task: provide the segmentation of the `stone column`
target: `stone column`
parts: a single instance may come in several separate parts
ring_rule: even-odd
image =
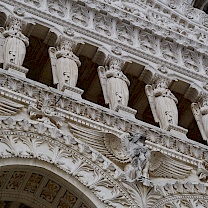
[[[78,78],[78,68],[81,64],[78,57],[74,54],[72,50],[73,48],[76,44],[76,42],[71,39],[61,36],[58,41],[56,48],[54,47],[50,47],[49,50],[50,57],[51,61],[53,77],[54,84],[57,84],[57,89],[63,91],[68,94],[73,96],[80,97],[83,92],[83,90],[76,88],[76,86]]]

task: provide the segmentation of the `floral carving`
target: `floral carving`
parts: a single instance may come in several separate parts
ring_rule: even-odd
[[[66,192],[63,197],[62,197],[58,206],[58,208],[68,208],[73,207],[77,200],[77,197],[76,197],[71,193],[68,191],[66,191]],[[83,205],[85,206],[84,203]]]
[[[14,172],[7,185],[7,189],[15,189],[15,190],[19,188],[22,183],[23,183],[26,172],[20,171],[21,172],[15,171],[17,172]]]
[[[42,198],[46,200],[47,202],[52,203],[60,189],[61,188],[60,185],[59,185],[53,181],[51,180],[49,180],[45,187],[44,187],[42,192],[40,196]]]
[[[71,8],[72,15],[72,19],[74,22],[86,27],[87,26],[88,26],[89,15],[88,11],[85,7],[81,6],[79,6],[75,4],[76,5],[72,5],[72,10]]]
[[[31,193],[34,193],[40,185],[41,181],[43,178],[43,176],[39,174],[33,173],[32,174],[26,184],[24,190]]]
[[[49,12],[50,12],[55,15],[57,15],[61,17],[64,17],[66,12],[66,0],[49,0],[48,3],[48,8]]]

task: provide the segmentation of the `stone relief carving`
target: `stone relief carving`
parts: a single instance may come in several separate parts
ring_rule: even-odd
[[[43,1],[44,0],[24,0],[25,3],[28,3],[33,5],[37,7],[40,7]]]
[[[192,111],[198,126],[201,133],[202,137],[205,141],[208,141],[208,95],[204,93],[205,94],[202,94],[197,103],[192,103],[191,105]]]
[[[129,43],[131,46],[133,43],[132,39],[133,40],[134,39],[133,34],[134,34],[133,27],[129,25],[122,23],[118,23],[117,26],[118,38],[120,41]]]
[[[53,74],[53,78],[54,84],[57,84],[57,88],[62,91],[64,84],[68,85],[72,87],[75,87],[77,83],[78,75],[78,68],[81,64],[78,57],[73,53],[72,49],[75,44],[73,40],[62,37],[61,37],[58,44],[57,49],[53,47],[49,47],[49,53],[51,61],[52,70]]]
[[[116,110],[118,104],[125,106],[129,105],[128,104],[129,96],[129,92],[128,87],[130,83],[128,79],[123,73],[121,69],[124,64],[124,62],[120,59],[115,57],[111,57],[108,62],[106,68],[102,67],[99,67],[98,70],[100,80],[106,104],[109,104],[111,110]]]
[[[140,180],[143,178],[146,180],[149,178],[149,172],[148,174],[149,168],[150,152],[146,146],[145,145],[145,137],[143,136],[139,133],[134,133],[136,134],[132,134],[129,138],[129,153],[131,160],[131,164],[126,165],[125,167],[125,171],[127,175],[129,181]]]
[[[0,96],[0,116],[8,116],[15,115],[25,106],[23,105],[18,103],[6,98],[2,96]]]
[[[129,206],[134,206],[135,204],[128,192],[123,189],[119,177],[123,175],[123,171],[103,155],[99,155],[97,151],[87,146],[83,150],[83,143],[78,140],[70,139],[67,145],[64,138],[68,136],[61,131],[58,136],[54,137],[54,127],[39,123],[30,123],[27,121],[30,125],[30,131],[24,131],[26,123],[22,120],[16,121],[9,117],[10,121],[12,119],[14,127],[17,131],[11,131],[9,126],[4,121],[8,120],[3,119],[0,123],[1,129],[5,129],[0,134],[0,154],[0,158],[32,158],[52,164],[76,179],[91,190],[95,195],[99,199],[110,207],[114,207],[118,206],[122,208],[126,208]],[[45,184],[45,188],[41,195],[44,200],[54,200],[54,189],[57,193],[57,186],[52,186],[49,191],[49,184]]]
[[[172,42],[168,41],[164,39],[164,40],[161,41],[161,51],[165,59],[175,62],[179,61],[178,60],[178,49],[176,44]]]
[[[48,4],[47,2],[49,12],[50,12],[55,15],[57,15],[61,17],[64,17],[66,12],[66,0],[48,0]]]
[[[178,124],[178,110],[176,105],[178,102],[177,98],[174,96],[168,88],[168,84],[169,80],[165,78],[161,77],[158,77],[153,85],[146,85],[145,89],[149,102],[153,115],[155,122],[159,122],[160,127],[164,129],[167,129],[170,123],[171,124],[177,126]]]
[[[55,101],[53,96],[47,93],[43,92],[41,92],[40,97],[38,100],[37,104],[35,103],[31,103],[28,108],[29,116],[30,114],[31,119],[36,119],[40,122],[42,122],[45,124],[50,125],[54,127],[59,126],[57,127],[62,126],[64,119],[61,114],[55,111]]]
[[[2,27],[1,30],[2,34],[1,37],[1,44],[0,42],[1,48],[1,54],[3,51],[3,55],[1,55],[1,59],[0,62],[3,63],[4,63],[4,68],[9,62],[9,64],[13,64],[18,66],[22,66],[25,56],[26,52],[26,48],[29,44],[29,41],[27,37],[23,34],[22,34],[21,30],[23,23],[21,20],[16,18],[17,17],[10,16],[9,18],[9,22],[8,27],[5,31]]]
[[[200,63],[200,58],[197,52],[196,51],[192,51],[188,49],[184,48],[183,52],[182,50],[182,55],[185,66],[191,70],[193,70],[197,72],[199,71]]]
[[[112,24],[112,20],[108,15],[104,15],[104,14],[97,13],[96,16],[95,21],[94,19],[95,23],[95,30],[105,35],[110,36],[111,34],[112,27],[111,24]]]
[[[114,134],[96,130],[91,128],[87,128],[83,126],[70,123],[69,126],[70,131],[74,137],[74,138],[78,139],[83,142],[87,145],[92,147],[97,150],[100,154],[104,155],[108,155],[108,157],[114,160],[119,161],[123,163],[125,163],[129,161],[129,156],[126,147],[124,143],[128,136],[127,132],[123,134],[119,136],[118,136]]]
[[[146,32],[142,31],[139,35],[140,43],[141,48],[146,51],[154,54],[156,53],[156,40],[155,36]]]
[[[150,175],[154,177],[169,178],[181,179],[186,178],[192,173],[193,167],[187,165],[179,161],[175,160],[168,156],[166,156],[159,152],[152,152],[151,154],[150,167],[149,169]]]
[[[72,19],[75,23],[80,24],[86,27],[88,26],[89,20],[89,14],[87,8],[83,7],[84,6],[79,6],[75,4],[73,4],[71,10]]]

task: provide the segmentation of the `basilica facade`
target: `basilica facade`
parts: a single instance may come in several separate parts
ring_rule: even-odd
[[[208,1],[192,0],[0,0],[0,7],[0,208],[208,208],[208,203],[208,40]]]

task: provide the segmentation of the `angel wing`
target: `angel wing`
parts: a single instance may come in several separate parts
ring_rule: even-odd
[[[70,131],[73,135],[76,138],[80,140],[84,143],[87,144],[98,151],[99,152],[107,157],[120,162],[124,163],[129,161],[129,155],[121,140],[123,139],[111,133],[106,133],[102,131],[98,131],[94,129],[87,128],[79,125],[69,124]]]
[[[183,163],[179,161],[173,159],[159,152],[153,152],[151,153],[150,168],[150,173],[152,176],[159,177],[163,177],[179,179],[187,178],[191,173],[193,169],[191,166],[186,165]]]
[[[192,103],[191,106],[192,111],[196,121],[199,129],[202,136],[203,140],[208,141],[208,139],[204,130],[204,128],[202,122],[202,116],[200,112],[199,105],[196,103]]]
[[[25,105],[19,104],[17,103],[1,96],[0,97],[0,116],[5,116],[14,115],[18,113],[24,106]]]
[[[5,41],[5,37],[3,36],[4,28],[2,27],[0,27],[0,63],[3,63],[4,62],[3,53],[3,46]]]
[[[51,47],[49,49],[49,54],[51,62],[52,72],[53,76],[53,80],[54,84],[58,84],[58,77],[56,64],[57,60],[55,55],[56,49],[57,48]]]
[[[145,86],[145,90],[150,106],[155,122],[158,123],[159,121],[158,115],[157,114],[155,106],[155,98],[153,92],[152,86],[151,85],[147,85]]]
[[[102,89],[106,105],[107,104],[111,103],[110,102],[107,94],[107,78],[105,74],[105,68],[103,66],[99,66],[98,69],[98,73]]]

